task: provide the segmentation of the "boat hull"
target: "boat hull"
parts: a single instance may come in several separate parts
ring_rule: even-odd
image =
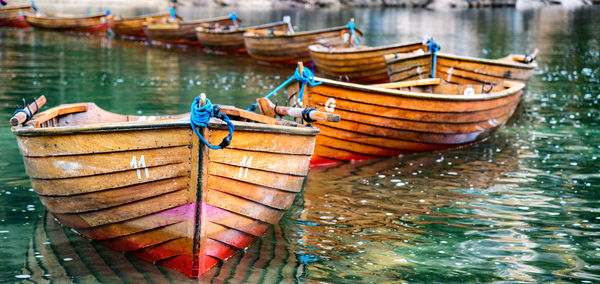
[[[350,34],[350,28],[345,27],[339,27],[310,32],[305,32],[293,34],[273,34],[273,35],[250,32],[244,34],[244,39],[246,50],[250,56],[259,61],[280,64],[295,64],[298,62],[302,62],[309,64],[311,60],[308,46],[321,42],[332,42],[337,43],[342,42],[345,34]]]
[[[527,64],[514,62],[510,62],[507,58],[498,60],[483,59],[470,57],[464,57],[441,53],[437,53],[435,77],[443,79],[449,82],[465,84],[490,83],[499,83],[505,80],[527,82],[533,74],[536,64],[532,63]],[[424,54],[404,56],[386,61],[389,77],[391,82],[429,78],[431,74],[433,56],[429,53]]]
[[[204,25],[213,26],[217,25],[224,26],[229,26],[233,25],[232,19],[225,17],[221,17],[219,18],[202,20],[190,22],[184,22],[177,24],[148,24],[144,26],[144,30],[149,40],[154,43],[158,43],[180,45],[201,46],[201,44],[198,40],[196,34],[196,28]]]
[[[29,15],[25,15],[25,20],[29,26],[39,29],[65,32],[88,33],[94,33],[99,34],[106,33],[108,19],[112,16],[103,14],[103,15],[88,16],[82,17],[52,17]]]
[[[31,6],[19,6],[21,7],[5,8],[0,8],[0,27],[21,28],[28,28],[29,26],[25,20],[24,14],[32,9]]]
[[[523,84],[516,82],[505,82],[505,90],[474,99],[465,99],[458,95],[416,95],[410,92],[380,89],[318,78],[323,83],[314,87],[306,86],[307,90],[304,95],[304,105],[340,115],[341,119],[340,123],[318,122],[313,123],[322,131],[316,140],[316,146],[311,165],[320,165],[342,161],[361,160],[414,152],[442,150],[447,148],[456,147],[481,140],[500,127],[510,118],[519,103]]]
[[[243,34],[250,29],[264,28],[265,29],[271,29],[275,31],[288,31],[288,24],[283,22],[277,22],[279,23],[268,24],[252,27],[243,28],[230,31],[221,31],[210,29],[200,27],[196,28],[196,35],[199,42],[205,47],[213,50],[225,52],[239,52],[243,53],[246,52],[245,47]]]
[[[118,123],[100,127],[61,129],[54,127],[35,129],[13,128],[33,188],[47,209],[60,223],[87,238],[118,251],[175,269],[192,278],[199,277],[211,268],[251,245],[273,224],[277,223],[285,211],[290,207],[306,176],[317,130],[312,128],[277,127],[246,123],[235,123],[236,130],[231,145],[223,150],[209,150],[194,134],[187,119],[172,122]],[[211,122],[210,126],[201,131],[211,144],[218,144],[228,133],[224,124]]]
[[[144,23],[161,22],[165,22],[172,17],[167,13],[166,14],[150,15],[127,19],[117,20],[111,20],[109,23],[109,28],[117,35],[123,37],[145,38],[147,37],[145,33],[143,25]]]
[[[330,48],[320,45],[311,45],[309,48],[311,57],[315,65],[323,77],[343,81],[363,83],[378,83],[389,82],[389,78],[384,58],[383,56],[392,53],[400,53],[413,52],[417,50],[421,50],[426,51],[427,47],[419,43],[412,43],[408,44],[397,44],[388,46],[376,47]]]

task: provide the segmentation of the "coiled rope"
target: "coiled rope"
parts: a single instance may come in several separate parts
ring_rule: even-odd
[[[237,16],[236,14],[232,13],[228,15],[230,16],[229,17],[233,22],[234,27],[238,27]]]
[[[190,120],[191,126],[194,131],[201,141],[208,147],[215,150],[222,149],[228,146],[231,142],[234,131],[234,126],[226,114],[220,112],[220,107],[216,105],[213,106],[210,100],[207,97],[205,106],[200,106],[200,98],[198,95],[194,100],[191,106],[191,111]],[[218,146],[211,145],[202,135],[197,129],[198,127],[203,128],[208,126],[212,117],[215,117],[220,119],[226,123],[229,131],[229,133],[222,141]]]
[[[314,76],[313,72],[306,68],[302,68],[304,69],[301,75],[300,72],[297,67],[293,76],[289,78],[283,83],[275,89],[265,96],[265,98],[268,98],[275,94],[276,92],[285,87],[293,81],[296,80],[301,84],[301,87],[298,95],[297,102],[302,105],[304,90],[305,85],[308,84],[312,87],[316,86],[321,84],[322,82],[314,80]],[[258,103],[255,103],[246,109],[249,111],[254,111],[258,105]]]

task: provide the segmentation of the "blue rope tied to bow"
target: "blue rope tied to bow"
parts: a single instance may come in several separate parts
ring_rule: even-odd
[[[297,67],[294,74],[294,75],[289,78],[283,83],[275,89],[265,96],[265,98],[268,98],[275,94],[276,92],[285,87],[294,80],[297,80],[301,85],[300,91],[298,95],[298,103],[302,106],[302,102],[304,90],[304,86],[308,83],[312,87],[322,84],[322,82],[314,80],[314,75],[312,71],[307,68],[303,68],[303,73],[302,75]],[[249,111],[254,111],[258,105],[258,103],[255,103],[246,109]]]
[[[352,37],[354,41],[356,46],[359,46],[359,43],[358,38],[355,31],[355,23],[351,21],[349,22],[348,22],[347,26],[350,28],[351,36]]]
[[[230,15],[229,13],[229,17],[233,22],[234,27],[238,27],[237,19],[237,15],[233,13],[231,13]]]
[[[435,78],[436,63],[437,57],[437,51],[439,51],[440,47],[432,38],[429,42],[428,50],[431,52],[433,56],[432,65],[432,71],[430,75],[430,78]]]
[[[170,8],[169,10],[170,14],[170,18],[174,20],[176,20],[176,13],[174,8]]]
[[[37,6],[33,0],[31,3],[31,7],[36,11],[38,11],[39,10]]]
[[[231,142],[234,131],[234,126],[226,114],[220,112],[220,107],[215,105],[213,106],[210,100],[207,97],[205,106],[200,106],[200,97],[196,97],[193,102],[191,106],[191,111],[190,120],[191,126],[194,131],[201,141],[208,147],[215,150],[222,149],[228,146]],[[208,126],[210,122],[210,117],[216,117],[220,119],[226,123],[229,131],[229,133],[222,141],[218,146],[214,146],[208,143],[202,135],[197,129],[199,127],[204,128]]]

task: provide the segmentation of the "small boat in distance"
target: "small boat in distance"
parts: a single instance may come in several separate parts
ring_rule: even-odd
[[[37,14],[25,14],[25,20],[28,25],[37,29],[65,32],[88,33],[106,33],[107,27],[108,27],[107,23],[112,16],[109,12],[104,14],[86,15],[79,16],[71,15],[55,15],[53,16]]]
[[[214,266],[254,243],[272,224],[276,224],[293,202],[297,192],[301,191],[319,130],[314,127],[269,117],[228,106],[207,106],[206,112],[218,115],[224,122],[208,117],[206,127],[189,127],[198,117],[194,109],[200,109],[201,103],[192,105],[193,113],[165,116],[140,116],[115,114],[102,109],[93,103],[80,103],[57,106],[36,115],[28,120],[45,99],[18,111],[11,121],[25,165],[33,188],[47,209],[63,225],[87,238],[118,251],[175,269],[192,278],[198,277]],[[219,143],[218,150],[211,150]]]
[[[244,40],[247,52],[252,57],[259,61],[280,64],[295,64],[298,62],[310,63],[310,55],[308,47],[312,44],[322,43],[333,44],[341,44],[349,41],[353,37],[358,37],[363,34],[359,30],[348,25],[303,32],[294,32],[293,29],[285,32],[277,31],[272,31],[267,29],[249,30],[244,34]]]
[[[426,51],[428,47],[420,42],[395,44],[377,47],[372,47],[361,45],[357,46],[352,43],[355,41],[350,41],[350,45],[337,45],[315,44],[309,46],[310,54],[314,64],[324,77],[341,81],[355,82],[360,83],[378,83],[389,82],[386,65],[383,56],[392,53],[400,53],[413,52],[417,50],[421,50]]]
[[[157,14],[142,15],[135,17],[124,17],[114,18],[109,21],[109,28],[117,35],[123,37],[146,38],[146,35],[144,31],[143,23],[167,23],[171,19],[178,22],[182,20],[178,15],[173,19],[172,14],[168,13],[159,13]]]
[[[202,26],[206,27],[223,26],[233,26],[242,22],[237,17],[233,15],[205,19],[190,21],[185,21],[174,23],[144,23],[144,30],[149,40],[154,43],[174,44],[191,45],[201,45],[197,38],[195,28]]]
[[[406,153],[438,150],[465,145],[483,139],[502,126],[514,112],[519,102],[524,84],[520,82],[506,81],[501,83],[473,84],[451,84],[437,78],[372,85],[364,85],[341,82],[312,76],[302,87],[297,82],[288,86],[288,96],[291,106],[300,101],[302,107],[315,108],[321,111],[340,115],[341,121],[337,124],[321,121],[313,122],[321,131],[316,140],[315,154],[311,160],[311,165],[321,165],[347,161],[369,159]],[[301,65],[296,73],[301,73]]]
[[[248,27],[222,26],[218,25],[208,26],[201,26],[196,28],[196,33],[198,41],[205,47],[216,51],[231,52],[246,52],[243,35],[246,31],[251,30],[265,29],[270,31],[285,32],[289,30],[289,22],[283,21],[268,23],[266,24]]]
[[[35,8],[31,5],[25,5],[21,6],[0,7],[0,27],[23,28],[28,28],[29,26],[25,21],[24,15],[29,12],[35,12]]]
[[[518,81],[526,83],[532,76],[537,65],[535,61],[538,51],[536,48],[533,53],[526,55],[518,55],[512,54],[500,59],[486,59],[448,54],[438,52],[434,54],[430,52],[397,53],[385,55],[385,58],[389,77],[391,82],[420,79],[433,77],[443,79],[448,82],[469,84],[484,83],[491,83],[500,84],[505,80],[509,80]]]

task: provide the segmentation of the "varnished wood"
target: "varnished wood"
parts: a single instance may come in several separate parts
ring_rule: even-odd
[[[425,51],[427,47],[418,42],[413,43],[403,43],[377,47],[371,47],[362,45],[358,46],[338,45],[332,45],[328,46],[321,44],[309,45],[310,55],[316,67],[321,73],[323,77],[344,81],[365,83],[384,82],[389,82],[387,70],[383,56],[392,53],[398,53],[413,52],[417,50],[421,50]]]
[[[233,21],[227,15],[222,17],[218,17],[198,20],[190,21],[184,21],[177,23],[144,23],[144,29],[145,33],[151,42],[158,43],[192,45],[201,45],[196,36],[196,28],[202,26],[209,27],[213,27],[217,25],[222,26],[233,26]]]
[[[108,24],[110,29],[117,35],[123,37],[146,38],[143,25],[145,23],[165,23],[172,19],[170,13],[163,13],[159,14],[155,14],[145,15],[134,17],[128,17],[116,19],[114,18],[110,20]],[[176,16],[175,21],[181,21],[182,19],[178,16]]]
[[[0,27],[21,28],[28,28],[29,26],[25,20],[24,15],[29,12],[34,12],[33,8],[29,5],[25,5],[21,6],[14,6],[4,7],[0,8]]]
[[[527,82],[533,74],[536,65],[535,61],[524,63],[526,55],[510,55],[504,58],[494,60],[460,56],[442,53],[437,53],[435,69],[435,77],[450,82],[462,84],[470,84],[489,83],[500,84],[505,80],[510,80],[523,82]],[[386,63],[390,80],[393,82],[416,79],[428,78],[431,74],[433,59],[432,53],[400,53],[386,56]],[[534,57],[529,56],[530,60],[535,60],[536,52]]]
[[[175,269],[190,277],[198,277],[216,265],[249,246],[268,229],[269,225],[277,223],[283,214],[292,204],[297,192],[301,191],[314,149],[318,129],[226,106],[220,108],[231,117],[236,130],[230,147],[220,150],[211,150],[197,138],[190,126],[189,114],[146,117],[114,114],[101,109],[92,102],[58,106],[38,114],[26,125],[13,127],[33,188],[47,208],[59,222],[84,236],[116,250]],[[217,144],[229,133],[223,122],[212,119],[207,127],[199,130],[210,143]]]
[[[308,63],[310,62],[310,55],[308,47],[312,44],[323,42],[329,42],[332,44],[338,44],[344,41],[344,34],[346,34],[346,38],[349,39],[350,31],[347,26],[341,26],[332,28],[303,32],[292,33],[272,32],[264,29],[254,30],[248,30],[244,35],[244,40],[247,52],[252,57],[260,61],[284,64],[296,64],[298,61]],[[361,35],[360,31],[356,30],[357,35]]]
[[[105,33],[108,27],[107,23],[113,15],[100,14],[88,16],[49,16],[33,14],[27,14],[25,16],[25,20],[30,26],[39,29],[70,32],[93,33]]]
[[[370,86],[347,83],[316,77],[315,80],[323,83],[314,87],[306,86],[303,103],[305,107],[315,107],[319,110],[339,114],[342,120],[337,123],[319,121],[314,123],[321,129],[311,164],[343,160],[356,160],[394,155],[409,152],[438,150],[462,145],[483,139],[504,124],[513,113],[519,101],[524,83],[506,81],[492,86],[479,84],[467,85],[459,85],[446,83],[439,79],[424,79],[415,81],[391,83]],[[298,90],[292,86],[291,91]]]
[[[243,34],[248,30],[261,29],[266,29],[276,31],[288,31],[288,24],[282,21],[249,27],[239,27],[239,28],[231,26],[215,26],[209,27],[201,26],[196,28],[196,34],[199,41],[204,47],[217,51],[230,52],[245,52],[245,47]]]

